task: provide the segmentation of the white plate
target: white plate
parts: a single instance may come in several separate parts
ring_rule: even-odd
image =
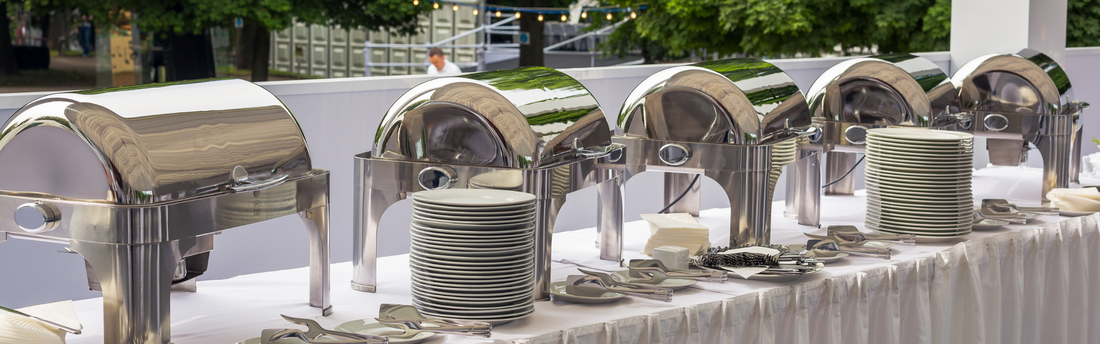
[[[413,240],[412,245],[423,252],[441,255],[449,255],[467,257],[494,257],[505,256],[530,251],[534,246],[533,241],[529,241],[525,244],[521,244],[508,248],[493,247],[489,248],[481,247],[464,247],[456,245],[435,245],[423,242],[419,240]]]
[[[469,312],[472,314],[488,314],[511,313],[518,311],[522,311],[534,305],[534,298],[518,302],[513,305],[491,307],[487,306],[467,305],[469,306],[455,306],[437,303],[431,301],[423,298],[414,301],[418,308],[424,307],[441,312],[460,312],[464,313]]]
[[[441,266],[428,261],[422,262],[417,259],[410,259],[410,267],[424,273],[434,273],[456,275],[474,275],[485,276],[489,275],[496,276],[510,276],[516,273],[533,273],[534,260],[532,259],[526,263],[514,265],[504,265],[481,267],[475,267],[463,266],[459,267]]]
[[[940,152],[946,154],[965,154],[973,151],[973,144],[970,142],[963,142],[941,145],[929,144],[928,141],[914,142],[911,144],[879,140],[868,140],[867,145],[887,150],[902,149],[921,150],[925,152]]]
[[[968,170],[959,172],[947,173],[942,174],[936,173],[924,173],[907,171],[889,170],[881,170],[876,166],[872,165],[868,165],[866,169],[867,173],[874,173],[883,177],[895,179],[903,178],[918,180],[965,180],[963,177],[972,175],[972,171]]]
[[[882,200],[872,197],[867,197],[867,204],[873,204],[896,208],[909,209],[919,209],[942,210],[969,209],[973,209],[973,202],[941,203],[942,204],[925,203],[905,202],[905,203]]]
[[[973,134],[952,131],[928,129],[904,128],[875,128],[867,130],[868,137],[875,137],[890,138],[906,140],[950,141],[973,140]]]
[[[419,286],[433,290],[461,292],[465,291],[476,292],[504,292],[512,290],[517,290],[525,286],[533,283],[533,275],[529,276],[525,276],[509,281],[501,283],[480,285],[472,283],[447,283],[434,280],[421,278],[417,275],[412,275],[413,282]]]
[[[912,222],[904,220],[898,220],[900,221],[875,219],[869,217],[864,221],[878,226],[897,227],[905,227],[914,226],[914,228],[922,228],[930,232],[958,232],[960,229],[972,224],[972,221],[960,223],[945,224],[939,223],[917,222]]]
[[[455,282],[464,281],[471,283],[499,283],[505,281],[511,281],[522,278],[532,273],[530,269],[520,269],[509,273],[489,273],[465,274],[453,274],[418,270],[414,273],[426,279],[432,280],[449,281]]]
[[[1077,217],[1090,215],[1096,212],[1086,212],[1064,211],[1059,211],[1059,215],[1065,217]]]
[[[915,158],[895,158],[894,156],[888,157],[874,155],[870,155],[866,160],[880,164],[894,166],[926,166],[924,165],[953,167],[962,166],[973,166],[973,160],[963,158],[951,160],[938,160]]]
[[[526,295],[518,295],[511,298],[512,299],[481,301],[469,301],[471,300],[458,301],[436,298],[425,298],[415,295],[412,297],[422,303],[466,306],[471,306],[475,307],[480,306],[495,307],[513,305],[517,305],[526,302],[532,302],[533,300],[530,294]]]
[[[899,197],[912,195],[923,196],[941,196],[946,194],[951,195],[961,195],[958,191],[969,190],[971,189],[968,187],[960,187],[954,191],[946,190],[948,191],[934,190],[930,191],[929,188],[923,188],[918,185],[908,186],[889,186],[888,188],[876,185],[868,187],[874,187],[874,190],[868,189],[870,191],[876,192],[880,194],[884,192],[898,195]]]
[[[910,147],[885,146],[872,144],[867,146],[867,154],[875,154],[897,156],[910,156],[933,157],[938,156],[943,157],[948,156],[953,157],[960,156],[958,157],[972,156],[973,153],[972,148],[962,147],[956,150],[949,150]]]
[[[613,279],[619,282],[635,284],[647,289],[668,288],[675,290],[679,290],[688,287],[697,283],[697,281],[693,279],[684,279],[668,278],[657,284],[647,283],[643,281],[639,281],[629,275],[629,270],[621,270],[609,274]]]
[[[972,226],[972,230],[992,230],[997,229],[1005,225],[1009,224],[1009,222],[1004,220],[994,219],[984,218],[986,219],[975,219]]]
[[[402,330],[379,324],[375,319],[362,319],[343,323],[335,327],[334,330],[339,331],[359,334],[372,335],[381,335],[385,333],[401,332]],[[387,336],[390,344],[414,344],[422,342],[427,339],[438,335],[433,332],[426,332],[416,331],[414,336],[408,337],[393,335]]]
[[[963,141],[941,141],[919,140],[901,140],[877,137],[867,137],[867,144],[881,146],[887,145],[901,147],[907,147],[950,150],[961,148],[973,148],[973,141],[961,140]]]
[[[466,213],[478,213],[501,212],[521,211],[533,208],[537,205],[534,203],[528,203],[515,205],[499,206],[486,206],[476,207],[454,206],[441,205],[421,202],[414,199],[412,205],[419,208],[446,211],[450,211]]]
[[[898,219],[906,219],[916,221],[925,219],[960,221],[972,218],[974,215],[960,214],[946,214],[922,212],[920,213],[902,213],[887,209],[886,216]],[[884,216],[881,209],[877,208],[869,208],[867,214],[869,216],[875,216],[880,217]]]
[[[419,231],[425,235],[433,235],[438,234],[442,236],[450,235],[457,236],[484,236],[488,238],[500,239],[523,236],[533,232],[534,225],[522,228],[506,229],[461,230],[455,229],[437,228],[426,225],[419,224],[414,221],[411,226],[414,229]]]
[[[504,222],[508,223],[533,219],[534,215],[534,211],[510,215],[456,215],[438,214],[422,211],[414,211],[414,214],[425,219],[441,221],[453,221],[458,222],[479,224],[486,223],[495,223]]]
[[[874,196],[882,198],[890,197],[897,198],[902,198],[910,200],[935,201],[943,199],[955,199],[959,200],[968,199],[973,199],[972,194],[960,194],[956,192],[946,192],[942,194],[936,193],[928,193],[931,195],[915,195],[908,192],[899,192],[895,190],[887,189],[883,190],[875,188],[869,188],[867,189],[868,196]],[[942,199],[940,195],[946,195],[942,197]]]
[[[968,194],[959,195],[947,194],[940,199],[930,197],[928,198],[915,197],[908,195],[901,195],[890,192],[882,193],[882,191],[871,192],[869,189],[867,197],[886,201],[918,204],[935,203],[944,203],[961,204],[965,202],[969,202],[973,203],[973,197]]]
[[[506,324],[512,321],[524,318],[533,314],[534,310],[533,308],[528,311],[514,315],[504,316],[490,316],[486,317],[466,316],[460,317],[464,320],[472,320],[488,322],[495,326]],[[422,311],[422,314],[430,316],[434,316],[442,318],[456,318],[450,315],[433,313],[428,311]]]
[[[452,206],[467,207],[495,207],[533,203],[536,199],[535,195],[521,192],[500,190],[482,189],[447,189],[445,190],[439,190],[423,191],[414,193],[412,198],[423,203]]]
[[[472,305],[477,305],[471,302],[484,302],[484,304],[504,303],[520,301],[532,298],[531,290],[523,291],[519,291],[512,293],[502,293],[498,295],[486,296],[467,293],[449,293],[443,294],[414,288],[411,293],[414,299],[418,298],[426,300],[434,300],[459,303],[466,302]],[[535,287],[531,286],[532,291]]]
[[[942,154],[938,153],[912,152],[894,148],[887,149],[884,147],[879,147],[867,146],[867,155],[871,158],[884,159],[898,159],[902,158],[926,161],[973,161],[973,153]]]
[[[461,245],[467,247],[483,247],[487,248],[502,247],[510,247],[531,240],[533,234],[489,239],[481,239],[474,237],[456,238],[430,234],[426,234],[416,231],[410,230],[410,238],[414,240],[426,241],[430,241],[440,245]]]
[[[971,230],[971,224],[962,225],[952,229],[930,229],[926,227],[897,225],[881,224],[868,222],[864,224],[869,228],[873,227],[878,228],[875,230],[890,232],[902,232],[910,234],[925,235],[931,235],[954,236],[968,234]]]
[[[533,226],[535,216],[532,215],[520,220],[500,221],[466,222],[437,220],[425,218],[413,212],[412,217],[412,223],[418,224],[426,227],[448,229],[463,230],[477,229],[486,230],[504,230],[516,228],[523,228]]]
[[[869,160],[868,167],[873,167],[877,170],[892,175],[902,174],[905,175],[938,177],[943,176],[958,176],[972,174],[973,169],[972,166],[952,167],[951,168],[927,166],[923,167],[904,167],[883,165]]]
[[[524,207],[500,210],[480,211],[457,210],[445,209],[439,209],[436,207],[430,207],[414,202],[413,205],[413,209],[425,213],[444,215],[463,216],[507,216],[525,214],[533,212],[535,208],[533,205]]]
[[[916,218],[896,216],[893,214],[883,216],[878,214],[868,213],[866,216],[870,219],[874,219],[880,221],[900,222],[909,223],[917,223],[933,225],[961,224],[968,221],[973,222],[973,216],[960,215],[958,218],[942,217],[929,217],[914,219]]]
[[[454,292],[428,289],[420,286],[414,283],[412,286],[413,295],[420,293],[430,297],[421,297],[428,299],[435,297],[443,298],[460,301],[467,300],[496,300],[511,299],[519,295],[529,295],[533,290],[533,284],[525,288],[518,286],[515,290],[509,291],[480,293],[468,292]]]
[[[410,247],[410,256],[415,256],[417,260],[426,263],[435,263],[444,266],[448,265],[466,267],[485,267],[524,263],[528,260],[533,260],[533,249],[527,252],[523,252],[509,256],[485,257],[464,257],[460,256],[435,254],[423,252],[415,247]]]
[[[565,302],[584,304],[600,304],[613,302],[626,297],[625,294],[604,290],[598,287],[594,287],[583,289],[586,290],[603,291],[598,295],[576,295],[567,293],[566,290],[568,285],[565,281],[551,282],[550,293],[553,299]]]

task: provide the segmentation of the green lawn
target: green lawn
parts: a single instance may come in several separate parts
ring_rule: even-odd
[[[54,70],[21,70],[20,75],[12,76],[0,77],[0,87],[19,87],[60,86],[73,86],[74,88],[85,87],[94,87],[96,83],[95,75],[88,75],[70,71]]]

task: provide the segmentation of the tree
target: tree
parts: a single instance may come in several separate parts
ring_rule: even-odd
[[[767,56],[819,55],[838,52],[844,54],[864,53],[874,49],[881,53],[944,50],[949,46],[950,18],[950,0],[651,0],[608,0],[614,5],[636,8],[646,5],[634,24],[633,37],[619,36],[610,39],[646,40],[659,44],[668,51],[690,51],[700,54]]]
[[[1068,0],[1066,47],[1075,47],[1100,46],[1100,0]]]
[[[0,73],[4,76],[10,76],[19,74],[13,47],[11,43],[10,22],[8,7],[12,4],[7,1],[0,1]]]

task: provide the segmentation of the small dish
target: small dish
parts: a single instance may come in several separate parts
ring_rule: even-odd
[[[383,335],[386,333],[403,332],[399,329],[390,327],[377,323],[377,321],[372,319],[363,319],[346,322],[337,326],[334,330],[345,332],[372,335],[386,336],[391,344],[414,344],[422,342],[437,335],[437,333],[412,330],[405,334],[397,335]]]
[[[553,299],[571,303],[586,304],[601,304],[614,302],[627,296],[621,293],[606,290],[598,287],[588,286],[573,286],[565,282],[560,281],[551,283],[550,293]]]

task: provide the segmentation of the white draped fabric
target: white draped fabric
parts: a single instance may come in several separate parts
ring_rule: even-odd
[[[539,301],[533,316],[495,328],[492,339],[476,339],[453,336],[441,338],[437,342],[591,343],[596,344],[639,343],[736,343],[741,344],[822,343],[1100,343],[1100,295],[1090,297],[1091,285],[1100,287],[1100,215],[1073,218],[1046,216],[1030,224],[1009,226],[994,231],[976,232],[957,243],[898,246],[893,260],[850,257],[828,266],[820,273],[784,283],[735,280],[725,283],[704,283],[677,292],[672,303],[630,297],[608,305],[583,305]],[[313,318],[329,328],[346,321],[374,317],[380,303],[411,303],[407,255],[380,258],[379,292],[374,294],[355,292],[345,285],[350,278],[350,263],[334,264],[333,295],[335,314],[321,318],[318,310],[307,306],[308,271],[303,268],[242,276],[225,280],[199,282],[199,293],[174,293],[172,305],[172,337],[174,343],[231,343],[259,335],[262,329],[296,327],[280,319],[279,314]],[[563,280],[581,267],[605,270],[617,269],[616,263],[598,260],[594,229],[554,234],[553,280]],[[999,196],[1028,206],[1020,192],[1039,182],[1035,170],[987,169],[975,173],[975,199]],[[862,228],[864,196],[829,197],[823,208],[825,224],[855,224]],[[102,343],[101,298],[76,302],[86,334],[70,337],[69,343]],[[773,216],[773,243],[804,243],[803,231],[824,231],[799,226],[781,216]],[[728,239],[728,209],[704,210],[699,220],[712,229],[712,241],[721,242]],[[629,222],[624,245],[628,258],[639,258],[649,230],[645,222]]]

